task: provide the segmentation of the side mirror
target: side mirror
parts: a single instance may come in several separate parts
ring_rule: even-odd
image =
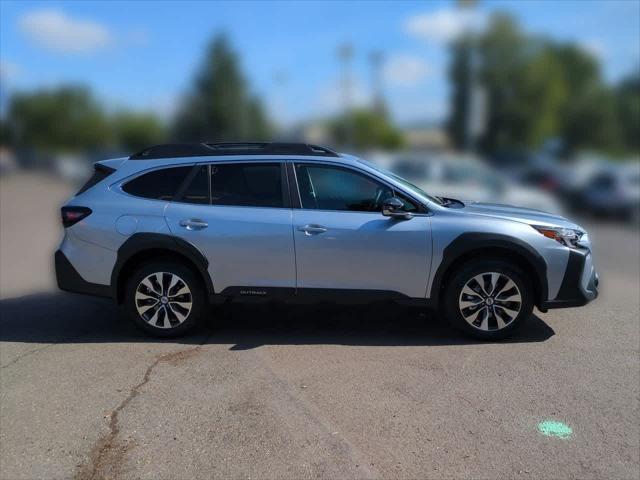
[[[385,200],[382,207],[382,213],[384,216],[401,219],[409,219],[413,217],[412,213],[403,211],[404,203],[403,201],[396,197],[392,197]]]

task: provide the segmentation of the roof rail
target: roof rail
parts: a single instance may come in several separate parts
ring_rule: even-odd
[[[247,155],[294,155],[339,157],[336,152],[325,147],[310,144],[298,143],[265,142],[261,143],[244,142],[242,143],[204,143],[182,144],[163,144],[150,147],[131,155],[128,159],[139,160],[179,157],[204,156]]]

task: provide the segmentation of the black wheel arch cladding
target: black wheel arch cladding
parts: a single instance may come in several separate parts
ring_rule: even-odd
[[[506,251],[524,261],[533,271],[534,278],[531,279],[534,283],[534,304],[539,305],[546,299],[548,290],[545,261],[532,247],[522,240],[506,235],[481,232],[467,232],[456,237],[443,251],[442,259],[434,275],[430,293],[430,297],[436,306],[440,301],[440,295],[446,279],[455,263],[466,255],[475,251],[492,250]]]
[[[136,233],[127,239],[118,249],[117,258],[111,277],[111,284],[115,293],[116,300],[119,304],[123,298],[123,286],[127,281],[120,276],[128,269],[130,260],[146,252],[167,251],[184,258],[194,267],[201,278],[208,295],[213,295],[214,289],[212,281],[208,271],[209,263],[205,256],[195,247],[186,241],[172,235],[156,233]]]

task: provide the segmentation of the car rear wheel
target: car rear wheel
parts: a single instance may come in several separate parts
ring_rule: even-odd
[[[455,272],[446,286],[444,307],[446,317],[452,325],[460,330],[477,338],[488,340],[496,340],[508,337],[521,327],[531,315],[533,307],[533,294],[531,285],[522,271],[517,267],[501,260],[476,260],[466,265]]]
[[[173,337],[182,335],[196,326],[206,308],[206,300],[201,283],[191,270],[185,266],[177,263],[166,263],[154,262],[138,269],[131,277],[127,285],[126,300],[126,307],[130,316],[136,325],[146,332],[158,337]]]

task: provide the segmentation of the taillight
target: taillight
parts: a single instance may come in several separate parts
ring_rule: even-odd
[[[76,223],[90,215],[93,211],[89,208],[85,207],[67,206],[61,208],[61,213],[63,226],[66,228],[70,227]]]

